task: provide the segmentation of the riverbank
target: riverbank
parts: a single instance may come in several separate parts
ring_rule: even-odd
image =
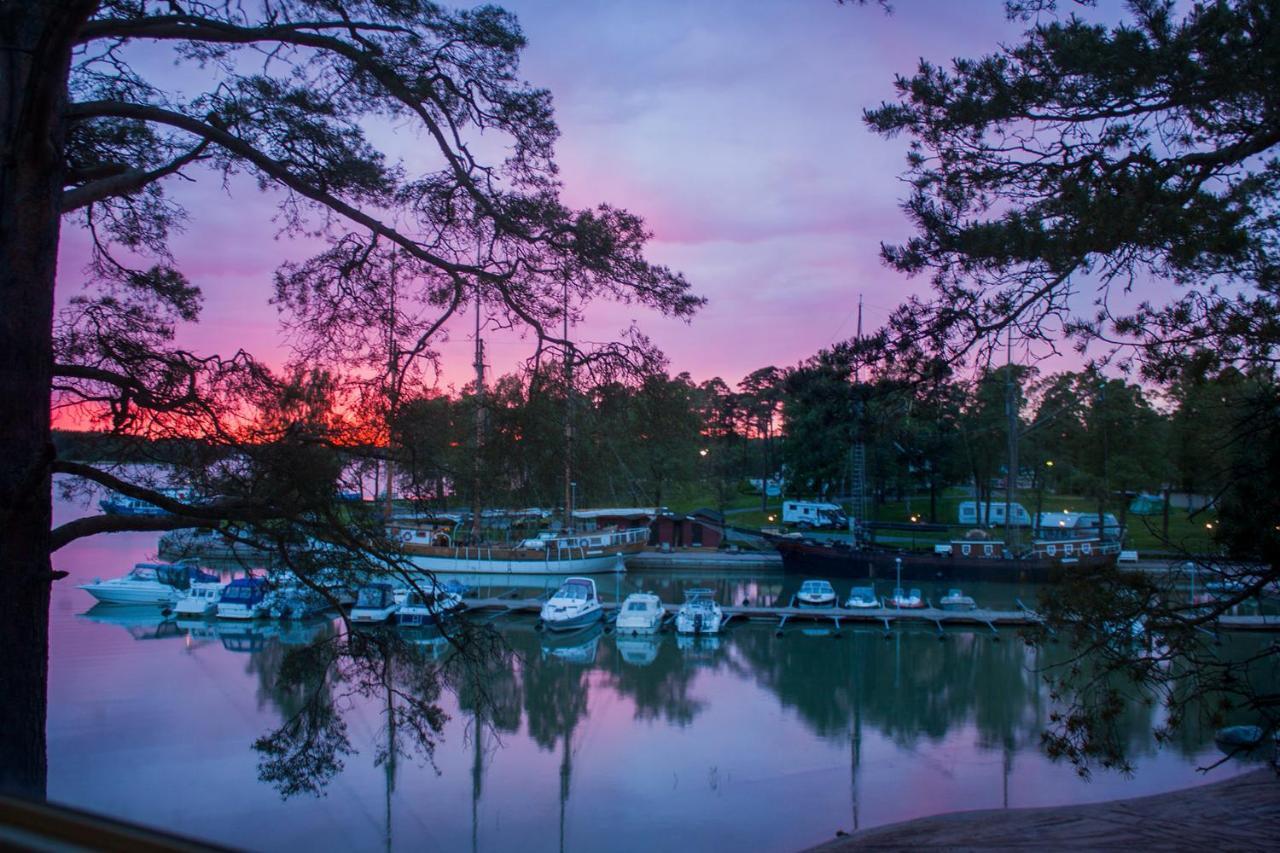
[[[811,849],[823,853],[839,853],[856,850],[911,850],[944,848],[949,850],[1006,849],[1176,850],[1189,849],[1275,850],[1280,835],[1280,781],[1271,769],[1260,769],[1223,781],[1164,794],[1086,805],[950,813],[859,831]]]

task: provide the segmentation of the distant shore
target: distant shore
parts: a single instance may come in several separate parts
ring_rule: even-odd
[[[1085,805],[958,812],[934,816],[858,831],[810,849],[824,853],[840,853],[857,850],[901,850],[944,849],[953,851],[999,849],[1182,850],[1275,850],[1280,844],[1280,780],[1272,769],[1259,769],[1219,782],[1152,796]]]

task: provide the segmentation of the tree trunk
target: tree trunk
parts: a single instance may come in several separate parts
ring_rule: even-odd
[[[62,117],[73,39],[96,2],[9,0],[0,5],[0,80],[0,146],[0,382],[0,429],[5,451],[0,458],[0,694],[0,791],[43,799],[47,782],[46,735],[48,656],[48,616],[52,577],[50,560],[51,482],[49,467],[54,452],[50,436],[53,298],[58,244],[63,141]]]

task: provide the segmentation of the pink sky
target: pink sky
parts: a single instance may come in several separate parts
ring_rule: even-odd
[[[889,16],[876,7],[850,8],[826,0],[593,2],[516,1],[503,4],[518,15],[528,39],[522,75],[553,92],[561,134],[557,150],[567,203],[587,207],[603,201],[640,213],[655,234],[648,257],[683,272],[709,303],[687,326],[629,306],[596,304],[577,337],[600,340],[636,321],[668,355],[672,372],[686,370],[699,380],[719,374],[731,383],[762,365],[790,365],[853,333],[859,293],[865,298],[865,327],[874,329],[901,298],[925,286],[881,266],[878,244],[905,238],[909,226],[898,208],[906,142],[879,139],[862,125],[861,110],[893,97],[893,75],[911,73],[920,55],[937,62],[980,54],[1014,38],[1019,28],[1005,21],[1000,0],[966,3],[903,0]],[[275,237],[272,200],[243,179],[224,189],[217,180],[196,172],[199,182],[172,187],[192,215],[186,231],[172,242],[179,264],[206,293],[203,321],[183,331],[182,343],[205,353],[245,348],[274,364],[283,359],[275,309],[269,303],[272,270],[284,259],[305,257],[311,247]],[[68,228],[64,233],[59,296],[63,303],[81,288],[85,237]],[[460,326],[441,347],[446,385],[469,377],[472,348],[468,330]],[[490,370],[505,373],[532,350],[529,341],[494,335],[487,338]],[[168,68],[167,55],[157,54],[156,68]],[[396,153],[410,160],[412,147]]]

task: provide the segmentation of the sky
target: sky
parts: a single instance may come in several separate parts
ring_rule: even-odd
[[[654,235],[647,257],[682,272],[708,303],[687,325],[632,306],[595,304],[574,336],[599,341],[636,322],[668,356],[671,372],[687,371],[698,381],[719,375],[732,385],[752,370],[768,365],[789,366],[854,333],[859,296],[864,300],[864,327],[875,329],[899,301],[928,285],[883,267],[878,246],[910,235],[901,209],[906,140],[879,138],[862,124],[861,111],[893,97],[894,75],[912,73],[920,57],[944,63],[956,56],[978,56],[1016,38],[1020,27],[1005,20],[1001,1],[898,0],[889,15],[877,6],[841,6],[831,0],[649,0],[645,2],[514,0],[502,4],[518,15],[528,41],[521,70],[524,79],[552,91],[561,137],[556,149],[566,203],[583,208],[606,202],[642,215]],[[172,243],[179,265],[206,294],[201,323],[181,331],[180,342],[200,352],[225,352],[241,347],[277,365],[287,356],[270,299],[272,272],[282,260],[305,258],[316,244],[280,238],[272,200],[245,179],[228,184],[197,173],[173,190],[190,211],[190,222]],[[459,325],[442,345],[442,388],[469,380],[473,352],[469,330]],[[86,238],[70,229],[64,232],[58,298],[63,304],[82,288]],[[495,333],[485,335],[490,372],[507,373],[532,351],[531,341]],[[177,80],[167,53],[151,57],[156,70]]]

